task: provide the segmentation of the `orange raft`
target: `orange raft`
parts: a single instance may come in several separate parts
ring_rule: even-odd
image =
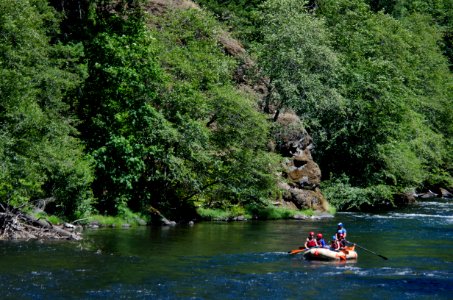
[[[305,251],[303,255],[305,259],[310,260],[330,261],[339,260],[343,261],[348,260],[357,259],[358,256],[355,250],[355,245],[346,248],[339,251],[334,251],[327,248],[312,248]]]

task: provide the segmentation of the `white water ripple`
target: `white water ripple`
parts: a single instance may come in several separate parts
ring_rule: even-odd
[[[453,216],[451,215],[428,214],[418,213],[392,213],[384,215],[376,214],[367,214],[363,213],[361,214],[354,214],[353,216],[357,218],[374,219],[420,219],[424,218],[439,219],[447,221],[449,223],[453,223]]]
[[[367,277],[400,277],[418,277],[441,278],[447,278],[453,275],[449,272],[441,271],[417,271],[410,268],[397,268],[387,267],[366,269],[358,267],[352,266],[342,266],[337,268],[333,271],[325,272],[324,275],[328,277],[332,276],[345,275],[355,275]]]

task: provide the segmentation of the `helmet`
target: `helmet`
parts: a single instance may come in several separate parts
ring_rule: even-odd
[[[317,236],[317,238],[322,238],[323,237],[321,233],[318,233]]]
[[[334,236],[333,234],[332,240],[336,240],[337,239],[335,234]]]
[[[309,236],[314,236],[314,232],[309,232]]]
[[[338,223],[338,226],[343,227],[343,223],[339,222],[341,223]]]

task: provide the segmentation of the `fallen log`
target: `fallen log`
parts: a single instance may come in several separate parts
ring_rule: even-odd
[[[71,232],[62,228],[53,225],[49,222],[40,218],[37,218],[27,214],[16,208],[0,202],[0,240],[25,239],[60,239],[81,240],[82,238],[79,234]]]
[[[75,240],[79,240],[82,238],[78,235],[63,229],[57,226],[53,226],[51,223],[43,221],[43,220],[35,218],[29,215],[23,215],[24,219],[25,219],[33,224],[36,224],[42,228],[49,230],[52,230],[61,235]]]
[[[149,206],[148,209],[153,215],[159,219],[162,225],[171,226],[177,225],[175,221],[171,221],[166,218],[161,212],[152,206]]]

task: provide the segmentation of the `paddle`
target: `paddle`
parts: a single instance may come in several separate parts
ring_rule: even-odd
[[[300,245],[299,249],[296,249],[288,251],[288,254],[297,254],[305,251],[306,250],[305,247],[301,246]]]
[[[376,255],[384,259],[384,260],[388,260],[388,258],[384,256],[372,251],[365,248],[355,243],[352,243],[348,241],[345,242],[353,244],[359,248],[371,253]]]
[[[292,254],[297,254],[301,252],[303,252],[307,249],[296,249],[294,250],[288,251],[288,253],[294,255]]]
[[[299,247],[299,249],[292,250],[288,251],[288,254],[297,254],[308,250],[314,248],[318,248],[318,246],[314,247],[311,248],[307,249],[306,249],[303,247]]]

